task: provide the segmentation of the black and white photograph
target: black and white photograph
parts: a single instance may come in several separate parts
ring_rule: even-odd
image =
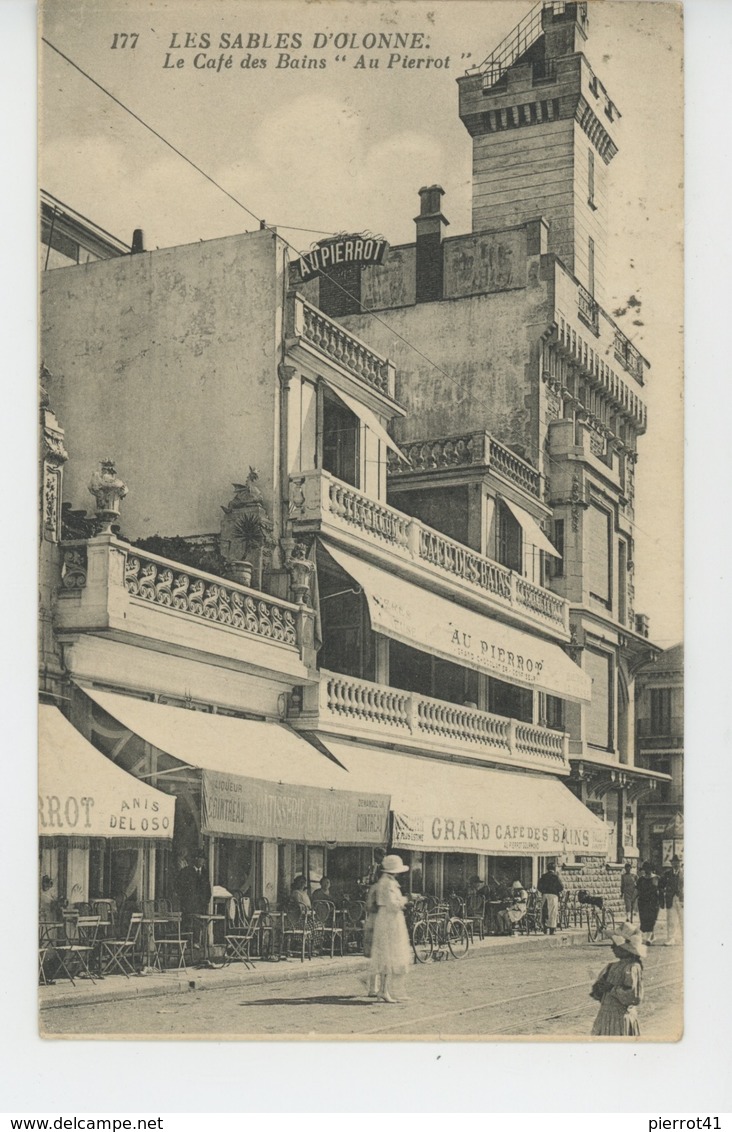
[[[220,0],[43,0],[39,13],[39,420],[38,1029],[44,1041],[79,1039],[678,1043],[684,1034],[683,7],[645,0],[367,0]]]

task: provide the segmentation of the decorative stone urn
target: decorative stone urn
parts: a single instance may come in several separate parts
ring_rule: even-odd
[[[101,462],[101,471],[93,474],[89,487],[89,492],[96,498],[96,517],[98,526],[97,534],[112,534],[112,524],[119,516],[121,502],[129,492],[127,486],[117,473],[113,460],[107,459]]]
[[[299,606],[310,607],[311,582],[315,569],[315,564],[309,559],[307,546],[301,542],[295,544],[291,554],[284,562],[290,576],[293,599]]]

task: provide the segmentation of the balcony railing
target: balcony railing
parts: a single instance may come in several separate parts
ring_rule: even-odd
[[[315,529],[321,524],[366,540],[370,548],[383,547],[403,561],[429,565],[442,579],[451,578],[468,596],[480,594],[495,600],[495,607],[518,614],[545,628],[551,627],[568,637],[568,603],[561,597],[532,583],[508,568],[427,526],[420,521],[370,498],[327,473],[317,471],[291,477],[289,513],[295,527]]]
[[[625,369],[641,383],[643,383],[644,364],[642,356],[629,340],[620,330],[615,329],[614,350],[616,359],[623,365]]]
[[[392,399],[395,391],[395,367],[390,361],[377,353],[343,327],[299,295],[292,297],[290,333],[307,344],[334,364],[344,369],[372,389]]]
[[[541,497],[541,475],[534,467],[484,431],[410,441],[401,444],[401,449],[409,461],[408,468],[394,452],[389,455],[389,474],[404,476],[433,469],[466,466],[482,466],[489,467],[537,498]]]
[[[458,705],[353,677],[321,670],[319,684],[304,689],[303,708],[292,714],[290,721],[294,726],[306,729],[316,728],[338,734],[360,735],[384,742],[397,742],[403,746],[447,752],[494,761],[537,766],[558,770],[567,769],[567,736],[561,732],[499,716],[476,708]]]
[[[578,284],[578,313],[580,318],[595,334],[599,334],[599,306],[590,293],[585,288]]]
[[[295,655],[282,663],[285,670],[297,670],[304,640],[309,639],[302,622],[313,613],[289,602],[137,549],[113,536],[101,535],[91,540],[61,543],[62,571],[57,606],[57,626],[62,630],[115,630],[153,638],[163,644],[167,641],[241,660],[247,660],[247,643],[256,640]],[[160,622],[160,616],[171,618],[169,622]],[[258,657],[266,659],[260,648]]]

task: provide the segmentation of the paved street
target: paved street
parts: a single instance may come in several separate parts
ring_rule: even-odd
[[[532,951],[475,949],[462,961],[447,960],[413,967],[404,985],[408,1001],[393,1005],[368,1000],[361,978],[367,963],[316,978],[287,966],[287,980],[247,986],[245,979],[237,986],[178,994],[42,1010],[41,1023],[45,1035],[100,1035],[178,1037],[255,1037],[298,1036],[388,1039],[421,1036],[436,1038],[536,1036],[584,1038],[589,1034],[598,1005],[589,998],[589,986],[612,954],[607,945],[576,944],[570,947],[546,940],[546,946]],[[680,949],[652,948],[645,965],[645,1001],[640,1010],[642,1037],[649,1040],[673,1040],[681,1035],[681,994],[682,960]]]

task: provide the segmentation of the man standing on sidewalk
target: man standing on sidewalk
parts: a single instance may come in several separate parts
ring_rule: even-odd
[[[545,920],[545,932],[554,935],[556,930],[559,906],[559,897],[564,887],[556,872],[556,864],[551,863],[547,865],[547,870],[538,881],[538,890],[542,895],[542,915]]]
[[[632,923],[633,921],[633,913],[636,901],[636,879],[631,870],[632,868],[631,862],[625,862],[625,870],[621,878],[621,896],[624,902],[626,917],[626,921]]]
[[[683,891],[683,875],[681,871],[681,863],[678,856],[673,856],[672,861],[672,868],[663,877],[662,899],[666,909],[666,924],[667,938],[665,942],[665,946],[672,946],[680,942],[682,926]]]

